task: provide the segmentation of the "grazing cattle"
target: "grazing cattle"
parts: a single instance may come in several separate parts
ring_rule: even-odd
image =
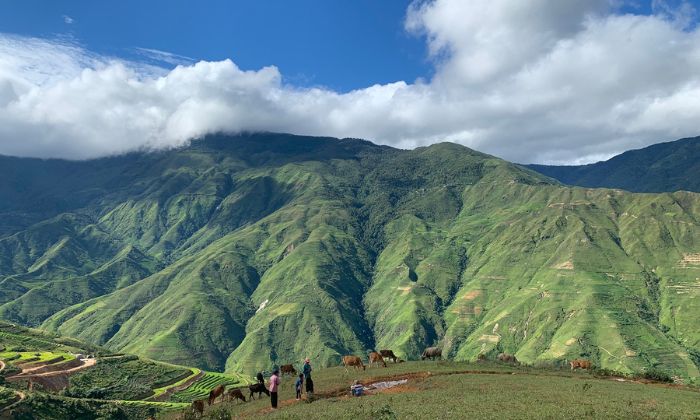
[[[433,360],[436,358],[441,358],[442,354],[441,349],[437,347],[428,347],[430,348],[426,348],[422,354],[421,359],[422,360],[429,358]]]
[[[223,401],[225,388],[224,385],[219,385],[210,391],[208,399],[208,405],[211,406],[219,396],[221,396]]]
[[[287,364],[285,365],[280,366],[280,371],[281,375],[288,374],[295,375],[298,373],[292,364]]]
[[[517,364],[519,364],[517,358],[513,355],[505,353],[500,353],[497,357],[498,360],[504,363]]]
[[[371,352],[369,355],[369,366],[371,367],[373,363],[378,363],[376,364],[382,363],[384,367],[387,367],[386,363],[383,358],[381,354],[376,352]]]
[[[204,400],[196,400],[192,402],[191,407],[191,408],[195,414],[199,413],[199,415],[202,415],[204,410],[204,404],[205,404]]]
[[[352,356],[348,355],[349,356],[343,356],[343,357],[342,361],[346,371],[347,371],[348,366],[352,366],[358,370],[361,366],[364,371],[366,369],[365,365],[361,361],[360,357],[356,356]]]
[[[384,359],[390,359],[395,363],[396,363],[398,358],[394,353],[392,350],[380,350],[379,352]]]
[[[263,383],[257,383],[249,385],[250,397],[249,395],[250,399],[254,399],[254,393],[258,393],[258,398],[260,398],[262,393],[264,393],[268,396],[270,396],[270,393]]]
[[[574,370],[578,368],[585,369],[591,369],[592,365],[593,364],[589,361],[584,359],[577,359],[569,362],[570,366],[571,366],[571,370]]]
[[[243,394],[240,388],[229,389],[227,396],[229,401],[236,400],[241,400],[242,402],[246,402],[246,399]]]

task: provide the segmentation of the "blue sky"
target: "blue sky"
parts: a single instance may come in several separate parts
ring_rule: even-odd
[[[99,53],[129,56],[133,47],[161,50],[201,60],[233,59],[242,69],[253,69],[276,64],[288,82],[301,86],[320,85],[342,91],[401,80],[412,81],[419,77],[430,77],[433,69],[427,58],[424,40],[405,32],[403,23],[409,0],[358,0],[346,1],[312,0],[239,0],[193,1],[177,0],[63,1],[23,0],[5,8],[0,16],[0,32],[43,37],[68,36]],[[64,16],[69,16],[73,23],[66,23]]]
[[[83,159],[142,149],[180,146],[213,132],[267,131],[360,138],[401,148],[411,148],[449,140],[520,163],[584,163],[604,159],[629,149],[700,134],[700,31],[698,27],[700,0],[425,0],[295,0],[184,1],[180,0],[63,1],[27,0],[5,3],[0,19],[0,154]],[[173,55],[157,57],[156,50]]]

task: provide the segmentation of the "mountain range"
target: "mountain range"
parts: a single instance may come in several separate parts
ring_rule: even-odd
[[[532,169],[558,180],[565,184],[589,187],[598,187],[617,188],[635,192],[665,192],[682,190],[700,192],[700,137],[696,137],[656,144],[642,149],[628,151],[605,161],[587,165],[569,166],[527,165]]]
[[[335,139],[266,133],[210,136],[178,149],[140,152],[88,161],[71,161],[0,157],[0,275],[0,318],[25,325],[36,326],[111,349],[203,369],[250,373],[310,356],[317,365],[336,365],[343,354],[364,354],[371,349],[390,348],[402,358],[417,358],[425,346],[441,345],[444,355],[459,360],[474,360],[481,354],[513,353],[524,363],[549,364],[582,356],[600,367],[629,373],[657,366],[680,376],[700,377],[700,194],[684,191],[640,195],[616,189],[572,187],[527,168],[455,144],[445,143],[402,151],[356,139]]]

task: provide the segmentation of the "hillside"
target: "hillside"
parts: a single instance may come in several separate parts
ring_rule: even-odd
[[[635,192],[670,192],[683,190],[688,191],[700,192],[700,137],[695,137],[669,142],[656,144],[642,149],[628,151],[605,161],[587,165],[571,166],[526,165],[531,169],[558,180],[565,184],[589,187],[596,187],[617,188]]]
[[[316,391],[311,401],[305,393],[301,401],[295,400],[293,378],[283,377],[279,392],[280,408],[272,411],[268,397],[244,403],[228,402],[205,408],[203,419],[210,420],[236,418],[309,419],[347,418],[372,419],[428,419],[463,418],[467,415],[485,419],[600,418],[639,418],[643,419],[670,418],[694,418],[700,415],[699,388],[651,381],[643,378],[608,376],[599,372],[571,371],[567,369],[536,369],[487,361],[475,363],[445,361],[394,363],[389,362],[387,367],[369,367],[365,370],[345,372],[342,367],[326,368],[314,373]],[[350,397],[350,386],[356,380],[367,388],[361,397]],[[173,420],[181,418],[182,413],[168,412],[158,418]]]
[[[7,323],[0,321],[0,418],[34,418],[49,419],[82,418],[145,418],[157,413],[184,409],[194,399],[204,397],[214,385],[221,384],[236,386],[244,385],[247,380],[243,377],[202,371],[198,369],[172,365],[125,354],[118,354],[72,339]]]
[[[654,366],[680,376],[697,377],[700,360],[700,286],[700,195],[691,193],[635,194],[614,190],[568,187],[522,167],[448,142],[404,152],[358,140],[261,134],[209,137],[186,148],[80,162],[2,158],[0,176],[14,180],[0,192],[0,318],[45,328],[117,351],[204,369],[250,373],[310,356],[320,366],[336,365],[343,354],[363,354],[373,348],[391,348],[405,359],[415,359],[426,345],[440,345],[449,359],[468,360],[505,351],[532,365],[586,356],[599,367],[637,373]]]

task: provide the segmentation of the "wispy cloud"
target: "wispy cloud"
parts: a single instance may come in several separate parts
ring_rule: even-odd
[[[700,31],[694,26],[682,28],[666,11],[648,15],[616,13],[618,0],[534,0],[514,2],[503,0],[439,0],[417,3],[408,11],[407,29],[426,38],[437,70],[431,81],[388,83],[341,94],[326,88],[300,88],[286,83],[276,66],[246,72],[230,61],[190,63],[186,58],[154,50],[140,49],[144,60],[128,61],[96,55],[74,44],[0,35],[0,153],[26,156],[86,158],[145,148],[175,147],[208,133],[264,130],[343,137],[359,137],[399,147],[414,147],[448,139],[519,162],[584,162],[663,140],[698,134],[697,118],[700,113]]]
[[[63,15],[62,18],[63,16],[64,23],[68,24],[72,24],[74,23],[74,19],[71,17],[67,15]]]
[[[197,61],[189,57],[168,52],[155,49],[137,47],[138,48],[134,48],[135,53],[145,59],[155,62],[155,64],[165,64],[174,66],[181,65],[192,65]]]

